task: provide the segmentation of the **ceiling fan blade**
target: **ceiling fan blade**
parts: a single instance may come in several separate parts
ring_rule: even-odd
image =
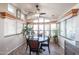
[[[40,13],[40,15],[45,15],[47,13]]]

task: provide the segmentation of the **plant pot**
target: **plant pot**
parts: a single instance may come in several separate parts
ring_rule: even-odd
[[[58,44],[58,36],[53,36],[53,40],[55,44]]]

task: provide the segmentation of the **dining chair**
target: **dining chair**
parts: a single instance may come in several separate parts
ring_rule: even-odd
[[[28,46],[28,41],[29,39],[25,31],[24,36],[24,37],[26,41],[26,51],[27,51],[29,44]]]
[[[29,41],[28,43],[29,39],[30,38],[26,38],[26,46],[27,44],[26,48],[26,52],[29,46]]]
[[[31,52],[36,52],[37,55],[39,55],[39,41],[37,40],[28,40],[29,42],[29,54],[31,54]]]
[[[50,37],[48,37],[47,41],[41,43],[41,47],[44,51],[43,47],[48,47],[49,55],[50,53],[50,49],[49,45],[50,41]]]

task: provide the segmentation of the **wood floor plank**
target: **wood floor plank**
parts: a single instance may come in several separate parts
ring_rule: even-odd
[[[64,55],[64,49],[63,49],[57,45],[52,43],[50,43],[50,55]],[[26,44],[24,44],[18,48],[10,53],[9,55],[29,55],[29,47],[26,52]],[[42,55],[49,55],[48,48],[46,47],[42,47],[46,50],[39,54]],[[32,55],[37,55],[34,53],[32,53]]]

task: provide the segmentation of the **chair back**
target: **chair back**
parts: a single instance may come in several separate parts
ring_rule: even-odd
[[[39,47],[39,42],[36,40],[28,40],[29,42],[29,46],[31,50],[37,50]]]
[[[28,42],[29,40],[29,38],[26,38],[26,41],[27,45],[30,43]]]

